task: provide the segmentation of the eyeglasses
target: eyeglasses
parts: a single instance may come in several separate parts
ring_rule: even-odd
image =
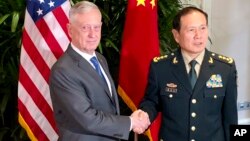
[[[99,32],[101,29],[102,24],[93,25],[85,24],[87,25],[83,25],[81,28],[81,29],[83,32],[87,32],[93,30],[97,32]]]

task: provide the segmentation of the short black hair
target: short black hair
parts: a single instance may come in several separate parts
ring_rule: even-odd
[[[199,12],[203,14],[205,16],[207,25],[208,25],[208,17],[207,13],[202,10],[198,8],[193,6],[188,6],[190,7],[186,7],[180,10],[174,18],[173,21],[172,25],[174,30],[180,31],[181,25],[181,17],[182,17],[195,11]]]

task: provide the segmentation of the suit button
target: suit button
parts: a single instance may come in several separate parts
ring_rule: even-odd
[[[193,118],[196,117],[196,113],[194,112],[192,112],[191,115]]]
[[[162,139],[160,139],[160,141],[165,141]]]
[[[195,141],[195,139],[191,139],[191,141]]]
[[[195,131],[196,129],[195,125],[194,127],[193,125],[191,128],[192,131]]]
[[[195,104],[196,104],[197,100],[196,102],[196,99],[192,99],[192,103]]]

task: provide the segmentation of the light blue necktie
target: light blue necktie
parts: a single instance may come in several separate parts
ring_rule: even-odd
[[[95,56],[90,59],[90,60],[93,64],[95,68],[96,71],[99,75],[104,81],[106,84],[107,84],[106,80],[101,70],[100,65],[96,57]]]
[[[189,78],[192,88],[193,89],[197,80],[197,75],[195,70],[195,66],[197,63],[197,61],[195,60],[191,60],[193,61],[189,61],[191,62],[189,63],[191,67],[190,71],[189,72]]]

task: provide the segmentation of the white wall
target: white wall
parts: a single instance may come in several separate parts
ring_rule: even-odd
[[[249,76],[250,68],[250,7],[249,9],[250,4],[250,0],[211,0],[211,13],[210,17],[211,23],[211,29],[210,34],[213,42],[210,48],[211,50],[234,58],[236,63],[236,65],[238,72],[238,102],[250,101],[250,74]],[[239,123],[250,122],[250,110],[243,110],[238,112],[239,118]]]
[[[209,22],[210,36],[212,40],[212,44],[208,48],[212,51],[231,57],[235,58],[236,65],[238,72],[238,103],[246,102],[250,102],[250,6],[250,0],[182,0],[184,3],[198,5],[208,13],[209,17]],[[250,124],[250,110],[242,110],[238,112],[239,118],[239,123],[244,124]]]

